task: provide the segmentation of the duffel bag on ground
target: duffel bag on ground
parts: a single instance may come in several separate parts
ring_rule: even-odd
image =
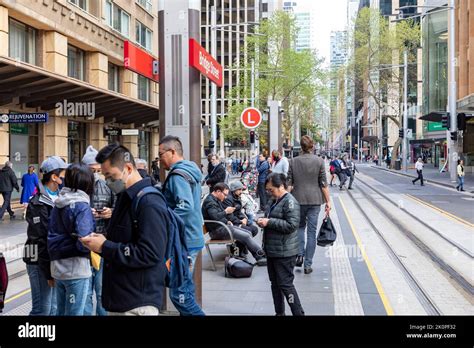
[[[254,265],[243,259],[234,257],[225,257],[225,277],[232,278],[242,278],[251,277]]]

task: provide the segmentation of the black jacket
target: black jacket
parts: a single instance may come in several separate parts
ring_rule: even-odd
[[[137,169],[137,170],[140,174],[142,178],[150,178],[151,180],[152,186],[155,186],[157,183],[155,179],[151,176],[148,173],[145,169]]]
[[[103,246],[101,255],[104,259],[104,265],[102,299],[102,305],[107,311],[116,312],[125,312],[141,306],[154,306],[161,309],[164,295],[166,268],[164,261],[167,241],[167,226],[171,223],[164,199],[151,193],[142,198],[137,212],[138,228],[133,228],[132,215],[132,200],[145,186],[151,186],[151,180],[147,178],[141,180],[117,196],[117,201],[107,229],[107,240]]]
[[[225,224],[229,221],[233,222],[232,219],[237,219],[231,214],[226,214],[224,204],[211,194],[209,194],[204,201],[202,205],[202,212],[204,220],[214,220],[219,221]],[[206,227],[209,232],[214,231],[223,226],[211,223],[210,223],[205,223]]]
[[[242,220],[247,217],[242,211],[242,204],[240,200],[233,195],[233,193],[229,193],[225,200],[224,199],[223,205],[224,209],[228,207],[236,207],[235,211],[231,214],[229,214],[230,218],[234,225],[240,225]]]
[[[17,182],[17,178],[14,172],[10,167],[6,166],[0,170],[0,192],[12,192],[14,187],[18,192],[19,190],[19,186]]]
[[[26,213],[26,220],[28,224],[27,231],[27,240],[24,247],[24,254],[23,261],[28,264],[38,265],[46,277],[51,280],[52,279],[50,268],[50,258],[47,245],[48,227],[50,217],[54,204],[50,197],[46,194],[44,187],[39,183],[39,192],[30,199]]]
[[[221,182],[225,182],[226,173],[226,169],[225,169],[223,164],[221,162],[217,167],[213,168],[211,172],[209,174],[206,184],[211,186],[211,192],[214,185]]]
[[[285,257],[296,256],[298,253],[298,230],[300,218],[300,206],[296,199],[288,192],[277,204],[273,199],[267,206],[267,210],[264,216],[269,218],[269,221],[264,230],[263,240],[264,248],[267,257]]]

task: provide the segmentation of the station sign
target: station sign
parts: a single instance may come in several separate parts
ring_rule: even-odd
[[[222,66],[218,63],[216,59],[209,54],[195,39],[189,39],[189,64],[193,67],[200,71],[202,74],[215,83],[218,87],[222,87],[223,83],[223,71]]]
[[[2,114],[0,115],[0,119],[1,123],[11,123],[9,124],[18,123],[46,123],[48,120],[48,113],[11,113],[9,114]]]
[[[256,128],[257,127],[261,124],[263,118],[261,112],[257,109],[253,107],[249,107],[249,108],[244,109],[242,113],[241,114],[241,122],[245,128],[252,129]]]
[[[139,130],[137,129],[122,129],[122,135],[125,136],[138,136],[139,134]]]
[[[124,64],[125,68],[150,79],[156,82],[159,82],[159,75],[157,69],[158,63],[158,59],[154,57],[148,53],[144,50],[136,46],[129,41],[124,41]]]

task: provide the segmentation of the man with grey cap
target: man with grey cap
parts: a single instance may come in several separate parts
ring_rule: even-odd
[[[15,219],[15,215],[12,209],[10,204],[11,200],[11,196],[14,188],[19,192],[19,187],[17,182],[17,178],[12,168],[12,163],[8,160],[0,172],[0,192],[3,197],[3,204],[0,210],[0,220],[3,221],[3,216],[6,210],[7,210],[9,214],[11,219]]]
[[[107,222],[111,217],[115,201],[114,195],[101,175],[101,165],[97,163],[96,158],[98,152],[91,144],[86,150],[84,157],[82,159],[82,163],[88,166],[94,175],[94,192],[91,200],[92,210],[96,224],[96,233],[106,234]],[[103,317],[108,313],[103,309],[101,300],[102,288],[103,260],[102,260],[98,271],[92,267],[92,275],[88,294],[84,311],[84,315],[93,315],[93,295],[94,289],[96,294],[96,314]]]
[[[249,223],[248,218],[243,211],[242,207],[241,196],[244,188],[243,184],[239,181],[234,181],[230,183],[230,188],[229,193],[223,203],[224,208],[231,207],[235,208],[234,212],[230,214],[231,216],[231,220],[234,225],[251,232],[254,238],[258,233],[258,227]]]
[[[57,156],[51,156],[41,163],[40,171],[42,177],[36,193],[30,200],[26,211],[27,231],[27,240],[24,247],[24,255],[23,260],[26,264],[26,268],[29,278],[31,288],[32,306],[30,315],[38,315],[47,316],[56,314],[56,297],[54,289],[54,280],[51,274],[50,258],[47,246],[48,227],[51,213],[54,207],[54,203],[59,196],[59,192],[64,183],[64,176],[67,165],[62,159]]]

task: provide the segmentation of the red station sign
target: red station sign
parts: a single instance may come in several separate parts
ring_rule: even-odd
[[[241,122],[245,128],[253,129],[257,127],[261,124],[263,118],[261,112],[257,109],[253,107],[249,107],[249,108],[244,109],[242,113],[241,114]]]
[[[189,39],[189,64],[198,70],[209,79],[215,83],[218,87],[222,87],[223,83],[223,70],[221,65],[194,39]]]
[[[142,49],[136,46],[128,41],[124,41],[124,65],[126,69],[133,71],[154,81],[159,83],[159,77],[158,73],[154,74],[154,63],[159,61],[154,57]],[[157,63],[155,63],[156,67]]]

